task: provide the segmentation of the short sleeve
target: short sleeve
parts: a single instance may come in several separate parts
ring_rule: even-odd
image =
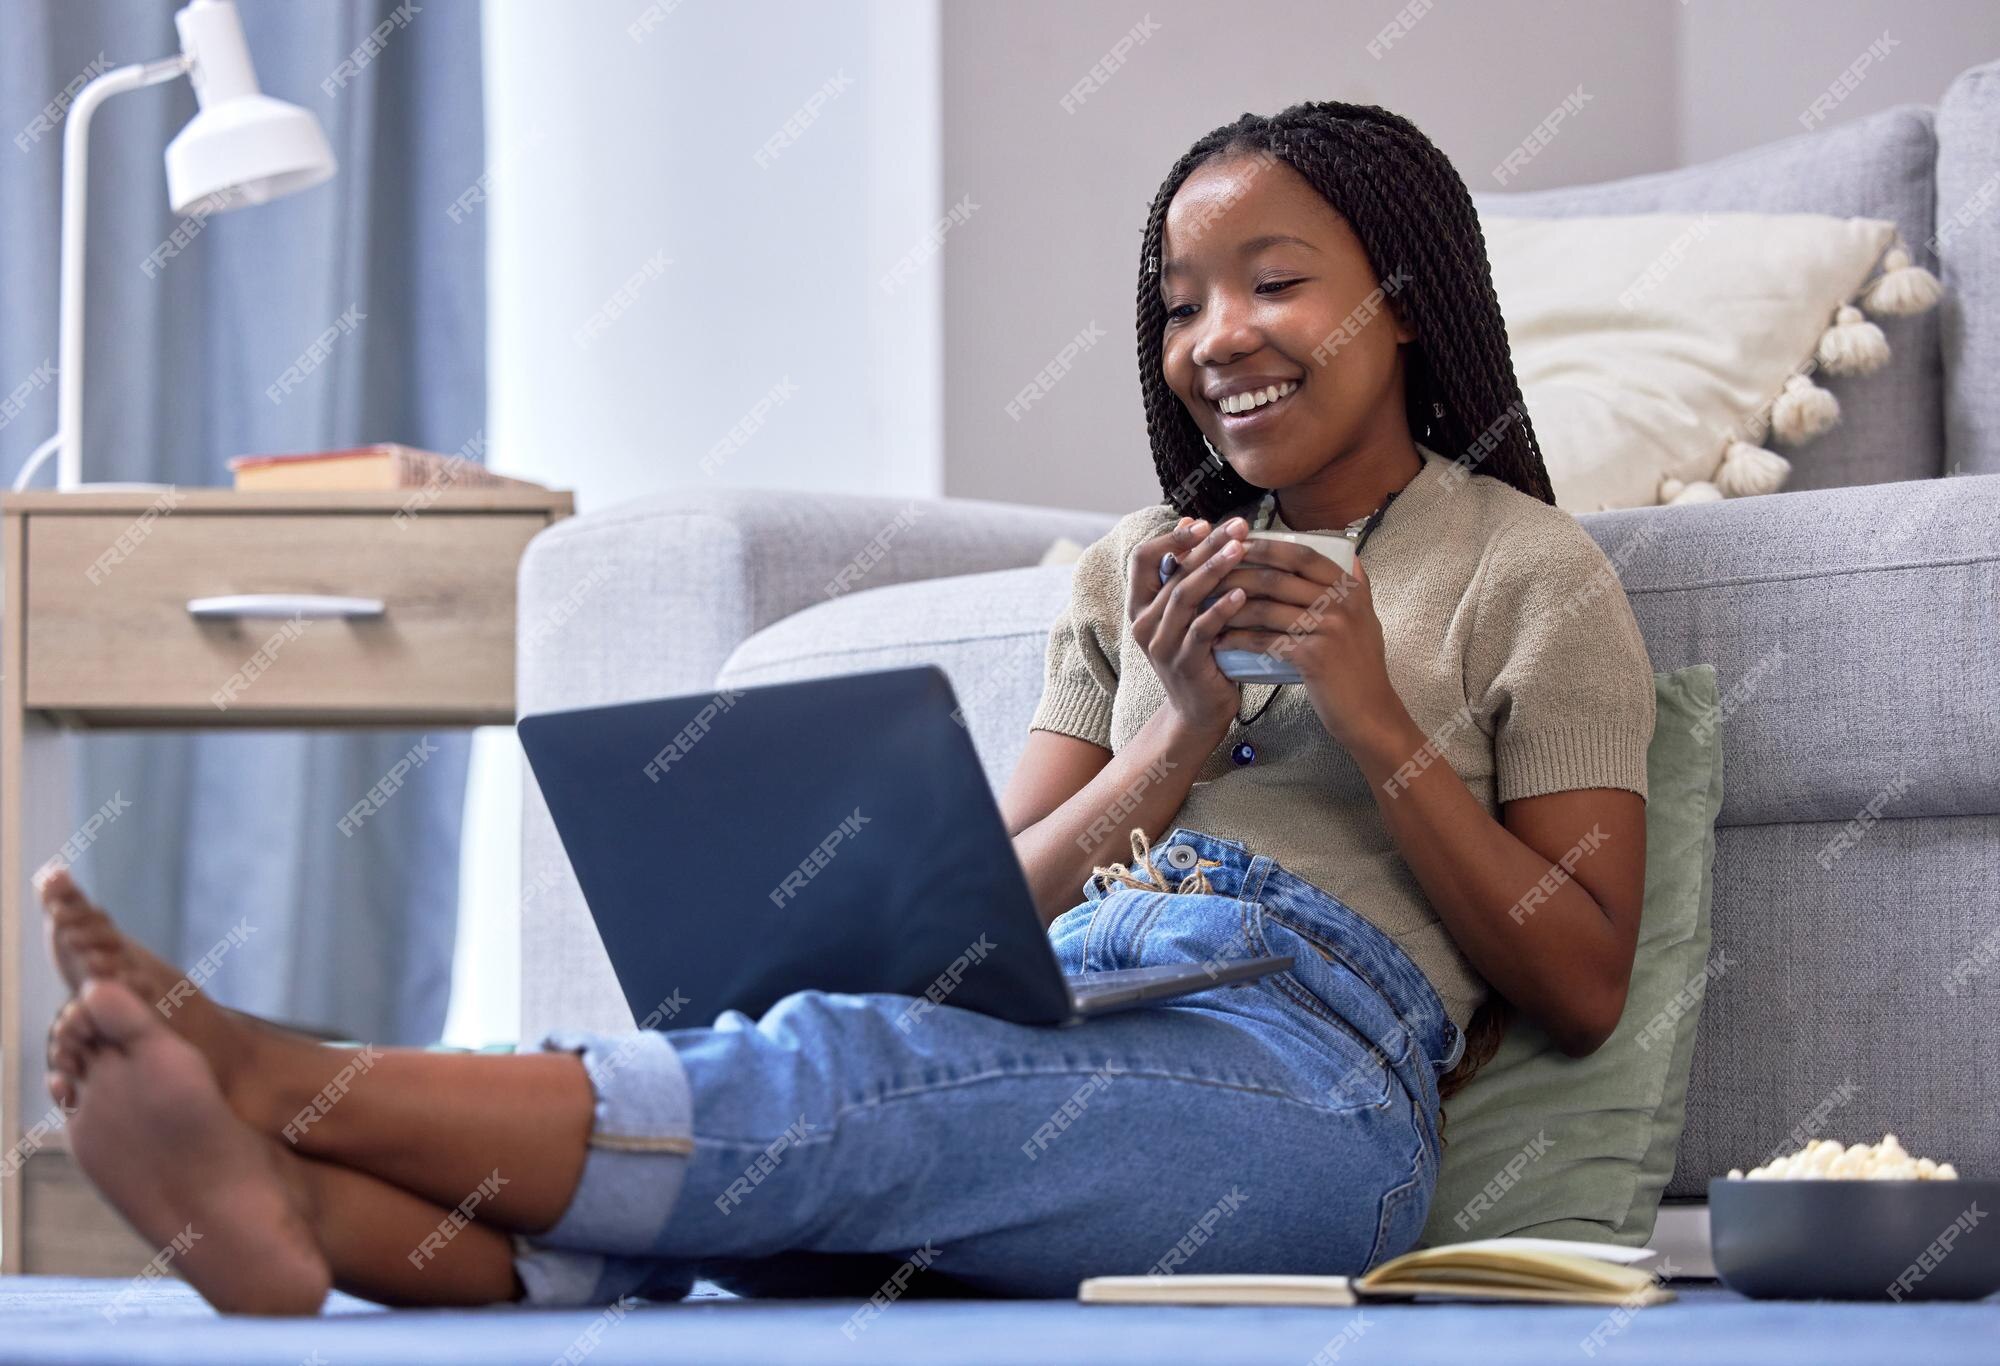
[[[1647,756],[1655,721],[1655,682],[1645,643],[1615,567],[1587,531],[1566,514],[1520,518],[1497,534],[1487,549],[1467,653],[1467,695],[1474,713],[1492,738],[1497,803],[1571,789],[1609,786],[1647,795]]]
[[[1118,684],[1118,660],[1123,634],[1127,565],[1134,519],[1127,517],[1082,551],[1074,566],[1069,599],[1051,627],[1047,642],[1044,691],[1028,728],[1056,731],[1111,750],[1112,708]]]

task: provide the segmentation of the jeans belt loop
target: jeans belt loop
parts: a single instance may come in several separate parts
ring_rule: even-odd
[[[1252,859],[1244,875],[1238,899],[1245,902],[1259,902],[1265,881],[1275,862],[1271,856],[1257,853]]]

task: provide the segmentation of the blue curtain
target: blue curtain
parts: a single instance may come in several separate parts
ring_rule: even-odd
[[[226,486],[228,456],[396,440],[450,453],[484,445],[484,214],[460,201],[484,172],[479,13],[476,1],[238,0],[263,91],[304,106],[322,119],[340,166],[331,182],[278,202],[206,218],[191,232],[167,206],[162,150],[197,108],[186,80],[112,98],[92,124],[83,455],[85,478]],[[126,803],[77,866],[88,887],[159,952],[190,963],[236,934],[207,987],[229,1005],[385,1042],[431,1042],[444,1022],[456,920],[459,844],[468,748],[463,735],[429,733],[434,751],[383,810],[346,837],[337,822],[422,736],[411,732],[96,734],[80,746],[74,796],[79,818],[117,796]],[[0,400],[0,469],[9,479],[54,427],[59,209],[63,95],[95,71],[179,52],[166,0],[9,0],[0,57],[0,305]],[[329,326],[340,330],[324,361],[275,403],[266,392]],[[145,668],[144,641],[133,641],[129,666]]]

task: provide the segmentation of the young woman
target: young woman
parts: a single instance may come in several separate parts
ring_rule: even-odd
[[[1031,1029],[948,1007],[911,1018],[906,998],[799,993],[755,1021],[727,1012],[708,1027],[612,1036],[557,1034],[512,1057],[326,1047],[219,1008],[128,938],[59,870],[42,884],[56,962],[77,993],[51,1030],[49,1089],[68,1108],[73,1155],[98,1188],[214,1305],[229,1311],[312,1312],[330,1284],[386,1304],[579,1303],[681,1295],[698,1275],[748,1293],[967,1290],[1068,1297],[1084,1275],[1169,1270],[1357,1273],[1414,1245],[1431,1202],[1441,1145],[1440,1101],[1491,1052],[1504,1011],[1523,1015],[1573,1055],[1598,1047],[1622,1012],[1641,906],[1652,669],[1613,567],[1553,496],[1513,372],[1471,197],[1444,157],[1407,121],[1378,108],[1313,102],[1218,128],[1173,166],[1148,215],[1139,279],[1140,380],[1163,502],[1129,514],[1081,556],[1070,602],[1049,636],[1047,687],[1002,809],[1059,958],[1069,972],[1290,953],[1290,972],[1063,1029]],[[1216,648],[1253,648],[1294,662],[1300,683],[1239,687],[1217,669]],[[1353,573],[1300,544],[1245,538],[1251,522],[1349,534],[1361,544]]]

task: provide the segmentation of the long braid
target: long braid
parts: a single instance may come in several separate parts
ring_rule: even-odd
[[[1295,104],[1268,118],[1248,113],[1200,138],[1175,164],[1152,202],[1144,235],[1137,293],[1138,361],[1150,445],[1164,498],[1178,513],[1213,521],[1265,493],[1212,455],[1192,417],[1165,381],[1162,364],[1165,311],[1157,280],[1167,209],[1186,177],[1210,159],[1247,154],[1282,160],[1306,179],[1353,228],[1384,288],[1418,334],[1405,353],[1405,405],[1409,429],[1442,455],[1473,461],[1472,468],[1552,505],[1556,499],[1515,372],[1480,223],[1469,190],[1443,153],[1408,120],[1382,107],[1323,101]],[[1465,1056],[1438,1084],[1441,1101],[1461,1089],[1495,1053],[1514,1014],[1509,1002],[1492,992],[1468,1023]]]

